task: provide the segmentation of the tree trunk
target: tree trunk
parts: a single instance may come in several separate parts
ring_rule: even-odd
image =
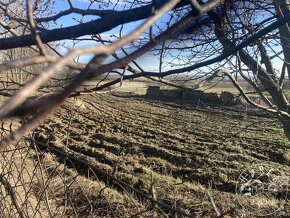
[[[283,50],[284,56],[284,60],[287,67],[286,68],[288,72],[288,78],[290,81],[290,49],[289,45],[290,35],[290,20],[288,23],[279,27],[279,31],[281,44]],[[290,13],[289,4],[289,0],[274,0],[273,3],[275,7],[277,16],[277,20],[278,19],[284,16],[285,14]]]
[[[278,79],[273,75],[265,70],[261,65],[248,54],[245,50],[241,49],[239,53],[241,60],[252,72],[257,72],[257,77],[262,83],[265,88],[269,93],[278,109],[287,112],[289,115],[290,107],[287,99],[283,93],[281,88],[278,83]],[[223,18],[211,11],[212,12],[208,12],[209,15],[213,20],[215,24],[215,34],[217,38],[223,46],[225,50],[229,48],[236,43],[227,38],[225,34],[223,22]],[[278,118],[283,125],[284,133],[290,142],[290,118],[287,116],[283,116],[279,115]],[[289,49],[287,47],[287,52]],[[289,1],[285,0],[283,1]],[[289,39],[289,34],[288,37]]]

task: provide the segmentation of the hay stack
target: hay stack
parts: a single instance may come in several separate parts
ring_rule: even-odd
[[[160,87],[158,86],[149,86],[147,89],[147,93],[145,93],[149,96],[151,96],[158,97],[160,94]]]
[[[203,92],[202,95],[201,99],[204,100],[212,102],[219,102],[220,100],[217,94],[218,93],[207,93]]]
[[[181,98],[182,94],[182,90],[160,90],[160,96],[170,98]]]
[[[200,99],[201,95],[202,95],[202,91],[198,90],[193,90],[187,89],[183,91],[182,94],[182,98],[185,99],[194,99],[196,100]]]
[[[235,99],[234,98],[234,94],[230,92],[226,91],[225,91],[221,93],[220,98],[221,102],[224,104],[230,104],[234,103]]]

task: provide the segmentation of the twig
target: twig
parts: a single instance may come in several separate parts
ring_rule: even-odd
[[[209,192],[210,191],[206,191],[206,193],[213,207],[213,208],[215,211],[217,215],[218,218],[220,215],[220,213],[216,206],[214,201]]]
[[[39,35],[36,30],[36,25],[34,21],[33,14],[32,4],[32,0],[27,0],[27,16],[30,27],[31,27],[31,31],[35,39],[37,45],[40,51],[40,52],[43,56],[47,56],[47,52],[43,44]]]
[[[22,210],[21,211],[21,207],[18,205],[15,193],[14,193],[13,189],[10,184],[4,177],[1,173],[0,176],[0,181],[3,185],[7,191],[10,196],[11,199],[13,204],[15,207],[17,211],[17,212],[21,218],[25,218],[25,217]]]

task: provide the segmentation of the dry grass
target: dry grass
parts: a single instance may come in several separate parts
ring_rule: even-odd
[[[123,93],[116,93],[91,96],[70,100],[56,113],[54,117],[39,128],[22,143],[24,149],[11,148],[10,152],[1,154],[1,173],[14,190],[17,204],[26,217],[46,217],[79,216],[83,217],[144,216],[162,217],[166,214],[170,217],[181,215],[165,208],[154,204],[131,189],[123,186],[108,177],[109,173],[150,197],[154,189],[154,198],[161,202],[190,214],[205,217],[212,217],[216,215],[206,193],[208,189],[218,209],[225,217],[244,216],[250,217],[239,205],[236,199],[234,187],[240,172],[250,164],[263,162],[270,163],[283,170],[287,170],[289,159],[289,142],[285,139],[280,125],[272,116],[256,111],[239,111],[235,108],[205,105],[201,102],[197,105],[187,101],[150,99],[140,96]],[[0,204],[5,205],[0,212],[0,217],[15,217],[17,213],[15,203],[12,202],[11,194],[2,184]],[[280,211],[280,215],[286,215],[289,206]],[[131,89],[131,84],[123,88]],[[144,87],[140,82],[138,88]],[[55,151],[62,151],[68,155]],[[90,164],[84,164],[83,160]]]
[[[212,190],[212,194],[221,213],[229,212],[228,217],[244,213],[242,209],[235,200],[235,183],[241,171],[252,163],[269,162],[285,170],[288,162],[286,153],[289,144],[284,137],[279,125],[269,116],[255,111],[243,112],[225,107],[194,106],[188,103],[152,100],[141,97],[133,97],[128,94],[117,93],[117,96],[106,94],[83,99],[85,103],[85,108],[65,106],[58,112],[52,121],[48,122],[39,129],[35,138],[38,142],[47,144],[51,147],[65,148],[67,153],[76,157],[88,159],[92,165],[101,170],[111,173],[141,191],[150,195],[150,189],[153,177],[157,198],[171,206],[181,209],[188,213],[210,217],[215,214],[210,203],[206,198],[205,191]],[[115,208],[113,213],[127,214],[131,215],[138,212],[137,208],[148,209],[150,205],[132,195],[132,199],[140,205],[121,210],[122,212]],[[74,162],[76,169],[80,175],[87,176],[88,172],[78,162]],[[97,179],[107,184],[106,176],[100,171],[94,171]],[[119,193],[124,193],[120,187],[113,185],[109,187]],[[154,213],[162,217],[162,213],[157,209]],[[169,210],[164,212],[173,215]],[[153,213],[152,209],[146,213]]]

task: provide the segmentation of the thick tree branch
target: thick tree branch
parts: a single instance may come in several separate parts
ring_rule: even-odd
[[[102,10],[84,9],[75,8],[71,8],[60,12],[59,13],[49,17],[38,18],[34,18],[37,23],[44,22],[55,21],[62,17],[73,13],[83,15],[81,16],[89,15],[93,15],[101,17],[111,14],[118,11],[110,10]],[[28,23],[28,20],[20,18],[13,17],[7,13],[7,12],[4,8],[0,8],[3,10],[10,20],[13,20],[19,22]]]
[[[141,7],[113,13],[102,18],[85,23],[69,27],[50,30],[40,32],[39,35],[43,43],[67,39],[74,39],[85,35],[98,34],[109,30],[119,25],[135,21],[144,19],[149,17],[151,13],[151,9],[152,5],[149,5]],[[23,36],[0,39],[0,50],[26,46],[35,45],[35,41],[33,39],[33,34]],[[155,4],[155,8],[160,8],[168,0],[158,0]],[[187,3],[183,1],[181,1],[183,2],[177,6],[180,7]],[[220,0],[216,1],[220,3]]]

